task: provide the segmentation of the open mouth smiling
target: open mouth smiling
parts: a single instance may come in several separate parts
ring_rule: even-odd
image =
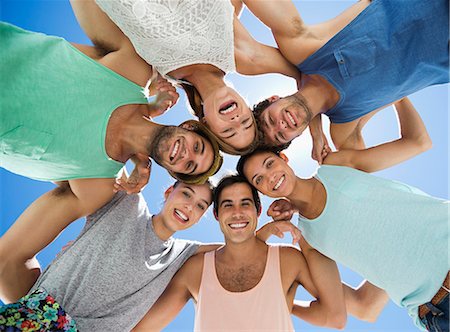
[[[273,188],[273,192],[274,191],[278,190],[283,183],[284,183],[285,179],[285,175],[282,175]]]
[[[228,101],[220,106],[219,113],[225,115],[229,114],[236,110],[238,106],[236,102],[232,101]]]
[[[171,164],[175,164],[181,157],[182,144],[181,139],[177,139],[173,145],[173,146],[169,155],[169,160]]]
[[[174,215],[178,221],[179,220],[181,223],[185,223],[189,222],[189,220],[188,216],[181,211],[175,208],[174,211]]]
[[[242,229],[246,227],[249,223],[250,222],[235,222],[237,223],[232,223],[228,225],[228,226],[234,230],[238,229]]]
[[[286,110],[285,113],[286,116],[285,117],[286,122],[289,126],[290,127],[297,127],[297,122],[292,113]]]

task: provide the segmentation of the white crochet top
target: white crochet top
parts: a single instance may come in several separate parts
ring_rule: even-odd
[[[235,71],[234,50],[233,21],[234,8],[229,0],[95,0],[99,6],[125,34],[129,38],[138,54],[146,61],[157,69],[159,73],[164,75],[173,70],[192,64],[211,64],[226,72]]]

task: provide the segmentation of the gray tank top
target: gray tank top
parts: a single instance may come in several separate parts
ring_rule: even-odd
[[[120,193],[115,196],[113,200],[88,218],[84,228],[76,241],[50,264],[32,288],[43,288],[74,318],[80,331],[128,331],[136,325],[161,294],[175,273],[187,259],[197,251],[199,245],[195,242],[170,238],[167,242],[159,239],[154,232],[149,211],[142,195],[128,195]]]

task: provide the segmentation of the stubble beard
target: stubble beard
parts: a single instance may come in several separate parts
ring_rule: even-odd
[[[167,142],[175,133],[177,127],[171,126],[162,126],[157,132],[153,140],[154,141],[147,142],[147,150],[151,158],[162,167],[166,167],[162,163],[163,158],[162,153],[167,151],[170,147]]]

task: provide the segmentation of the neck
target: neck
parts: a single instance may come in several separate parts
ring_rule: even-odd
[[[204,101],[210,94],[216,90],[225,86],[224,77],[224,73],[220,70],[215,68],[212,70],[201,70],[193,71],[190,75],[186,75],[185,78],[188,81],[196,88],[200,95]]]
[[[162,126],[144,118],[147,114],[147,109],[146,105],[127,105],[114,112],[108,124],[106,136],[106,150],[108,155],[112,158],[121,162],[125,162],[132,156],[138,153],[148,155],[148,143],[153,141],[158,130]]]
[[[251,260],[250,258],[256,256],[260,254],[266,250],[267,245],[263,242],[254,236],[243,242],[239,243],[233,243],[225,239],[225,246],[218,250],[218,254],[225,260],[233,262],[247,262]]]
[[[311,112],[313,117],[317,115],[325,112],[332,108],[339,100],[339,94],[332,84],[322,77],[318,75],[303,75],[302,80],[300,87],[298,91],[295,95],[305,100]]]
[[[160,213],[152,217],[152,223],[154,232],[161,240],[165,241],[171,237],[175,232],[169,229],[165,226],[167,224],[164,222],[164,218],[161,213]]]
[[[299,213],[303,215],[308,214],[309,209],[313,200],[312,194],[314,190],[314,178],[307,179],[303,179],[296,177],[295,185],[293,190],[291,194],[287,196],[287,197],[296,208],[298,209]]]

